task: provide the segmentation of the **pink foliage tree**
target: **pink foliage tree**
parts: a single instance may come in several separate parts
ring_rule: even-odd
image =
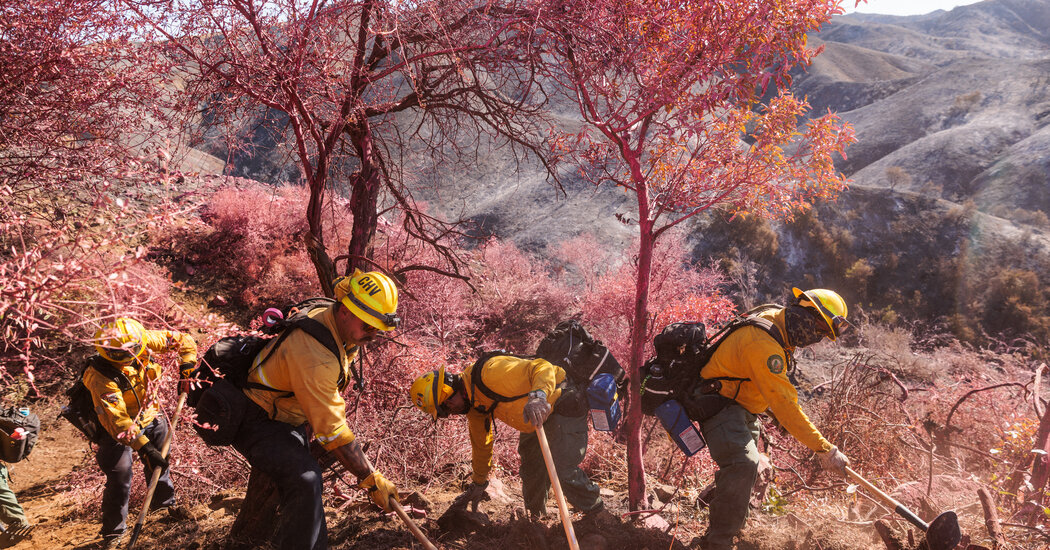
[[[582,124],[577,132],[564,132],[556,142],[559,151],[575,159],[586,182],[619,186],[636,199],[636,211],[629,223],[637,224],[639,237],[631,320],[629,372],[636,372],[643,360],[652,315],[649,301],[653,280],[654,247],[662,234],[714,205],[768,216],[785,215],[815,199],[829,198],[845,186],[846,179],[834,169],[833,157],[854,139],[851,130],[830,113],[813,119],[802,130],[797,119],[807,111],[806,103],[783,90],[766,103],[760,101],[769,84],[785,89],[791,68],[807,62],[817,52],[806,47],[806,33],[815,30],[841,10],[836,0],[788,0],[771,4],[735,0],[728,2],[681,2],[670,0],[594,0],[586,2],[552,1],[547,10],[552,16],[541,21],[544,43],[536,52],[546,76],[567,92],[566,99],[576,107]],[[630,505],[640,507],[644,494],[644,473],[640,441],[641,411],[633,404],[627,414]],[[636,375],[631,382],[632,396],[640,391]]]
[[[348,187],[353,229],[345,250],[348,273],[354,266],[370,267],[382,210],[379,197],[384,191],[407,233],[428,243],[440,253],[441,268],[458,277],[458,252],[441,244],[441,238],[455,228],[418,208],[408,187],[402,184],[401,166],[407,154],[451,158],[478,145],[483,133],[523,154],[538,147],[544,134],[533,131],[529,118],[539,113],[538,106],[526,102],[534,85],[532,65],[522,63],[504,71],[504,64],[522,57],[529,50],[521,45],[531,39],[535,10],[527,0],[468,0],[405,2],[382,0],[279,2],[228,0],[194,2],[122,0],[123,4],[166,40],[157,45],[181,66],[179,76],[185,80],[187,109],[192,113],[205,111],[213,128],[226,128],[235,138],[261,125],[273,128],[278,140],[286,140],[310,196],[304,212],[309,227],[303,240],[326,295],[336,270],[320,217],[324,195],[330,187]],[[399,119],[411,122],[411,130],[396,124]],[[400,265],[401,272],[419,266]]]
[[[67,355],[47,350],[82,338],[107,317],[120,313],[162,317],[168,309],[166,276],[144,261],[144,249],[139,246],[144,233],[181,210],[176,204],[152,211],[164,198],[148,203],[141,196],[171,183],[161,179],[157,159],[141,156],[145,146],[159,137],[137,122],[164,116],[165,94],[156,85],[156,75],[167,68],[141,60],[132,39],[135,29],[109,2],[84,1],[32,0],[0,3],[0,202],[0,380],[8,381],[21,369],[31,391],[37,392],[37,373],[62,371]]]

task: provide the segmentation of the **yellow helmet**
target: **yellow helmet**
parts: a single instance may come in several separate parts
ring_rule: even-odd
[[[828,325],[829,330],[828,338],[833,341],[851,326],[846,319],[847,313],[847,305],[840,295],[833,291],[825,289],[813,289],[806,291],[793,287],[793,292],[800,305],[809,306],[816,310]]]
[[[436,420],[439,414],[439,407],[443,402],[454,394],[451,376],[445,373],[445,368],[443,365],[439,370],[427,372],[416,379],[409,389],[410,399],[415,406]]]
[[[146,352],[145,337],[145,329],[142,324],[135,320],[127,318],[119,318],[98,329],[93,338],[96,350],[99,355],[111,362],[119,364],[128,364],[135,358],[139,358]]]
[[[333,283],[335,298],[339,301],[360,319],[379,330],[388,331],[394,330],[401,320],[396,314],[398,302],[398,293],[396,285],[390,277],[378,271],[364,272],[356,269],[351,276],[338,278]]]

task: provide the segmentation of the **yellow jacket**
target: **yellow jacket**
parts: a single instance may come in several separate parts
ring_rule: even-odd
[[[122,392],[118,382],[104,376],[92,366],[86,369],[82,379],[92,396],[95,410],[104,429],[117,441],[138,450],[150,440],[140,430],[153,422],[157,414],[156,386],[150,385],[161,376],[161,366],[153,361],[152,353],[178,352],[181,364],[196,362],[197,348],[193,338],[177,331],[164,330],[160,331],[146,330],[144,336],[147,352],[142,361],[135,360],[126,365],[110,364],[123,372],[131,384],[131,389]],[[107,361],[98,356],[94,361]]]
[[[722,380],[721,395],[734,399],[750,413],[759,414],[768,409],[792,436],[814,451],[828,451],[832,446],[822,435],[799,406],[797,391],[787,377],[787,359],[784,349],[765,331],[759,327],[745,326],[730,333],[717,349],[709,362],[701,369],[701,376],[708,379],[720,377],[749,378],[749,382]],[[782,334],[786,334],[783,309],[769,309],[758,312],[758,316],[772,321]]]
[[[494,434],[491,418],[496,418],[520,432],[534,432],[536,427],[524,421],[523,410],[528,400],[527,396],[508,402],[500,402],[489,416],[473,408],[480,407],[488,410],[495,402],[479,389],[472,388],[470,368],[461,375],[472,406],[467,415],[472,451],[473,480],[477,483],[484,483],[488,478],[492,465]],[[543,390],[547,396],[547,401],[553,406],[561,395],[561,389],[557,386],[566,379],[565,370],[542,359],[524,359],[511,356],[494,356],[482,366],[481,376],[485,386],[501,396],[510,397],[525,395],[532,391]]]
[[[334,307],[341,307],[337,304],[331,307],[314,309],[308,315],[328,328],[341,352],[338,359],[320,342],[301,329],[293,330],[271,356],[267,357],[273,344],[269,344],[257,357],[256,361],[266,360],[262,365],[255,365],[247,381],[262,384],[277,391],[248,388],[243,390],[249,398],[269,413],[270,418],[296,426],[309,422],[316,437],[326,450],[331,450],[354,441],[355,436],[346,423],[345,414],[346,404],[341,394],[350,382],[350,362],[356,357],[358,350],[356,342],[343,342],[336,327]]]

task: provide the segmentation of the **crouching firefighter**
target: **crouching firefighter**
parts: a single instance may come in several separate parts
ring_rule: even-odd
[[[281,499],[274,547],[286,550],[327,548],[327,531],[322,501],[323,479],[321,467],[310,452],[306,424],[310,425],[314,438],[347,469],[359,479],[359,487],[368,490],[374,503],[386,511],[391,511],[390,499],[398,499],[397,489],[379,471],[373,470],[345,417],[346,404],[342,395],[351,381],[351,362],[357,357],[361,346],[373,340],[379,331],[392,331],[400,324],[396,313],[398,293],[394,282],[384,273],[355,271],[351,276],[334,281],[336,301],[329,306],[312,309],[306,314],[328,330],[322,334],[331,346],[327,345],[305,330],[293,330],[285,337],[269,343],[258,355],[248,377],[248,386],[242,391],[251,399],[232,444],[248,461],[253,468],[268,475],[277,485]]]
[[[719,467],[715,477],[716,487],[709,504],[710,521],[707,533],[701,539],[700,548],[720,550],[733,548],[734,537],[740,532],[748,516],[750,496],[758,475],[759,455],[757,444],[760,428],[757,415],[769,410],[791,435],[817,453],[824,468],[842,471],[849,463],[848,458],[835,446],[825,439],[799,406],[797,392],[787,375],[794,363],[793,351],[817,343],[826,337],[834,342],[850,325],[846,322],[847,306],[837,293],[824,289],[804,291],[794,287],[795,302],[786,307],[770,306],[750,312],[754,321],[731,331],[719,342],[709,361],[699,372],[701,379],[683,405],[691,418],[699,423],[711,455]]]
[[[492,464],[495,418],[519,431],[518,450],[521,462],[520,473],[526,509],[534,519],[545,516],[550,482],[536,432],[536,426],[543,426],[563,491],[570,505],[590,516],[604,509],[598,486],[578,467],[586,452],[588,440],[587,408],[567,379],[565,370],[543,359],[523,359],[501,352],[484,355],[462,374],[447,373],[445,367],[423,374],[410,387],[410,398],[414,405],[436,420],[451,415],[466,415],[472,449],[472,484],[460,498],[475,505],[484,497]]]
[[[166,508],[175,505],[175,491],[169,476],[168,461],[160,451],[169,429],[168,421],[158,410],[156,381],[161,377],[161,366],[153,360],[153,353],[178,352],[181,371],[192,370],[197,358],[197,347],[192,337],[174,330],[147,330],[138,320],[119,318],[100,328],[95,334],[93,340],[97,354],[89,359],[81,381],[90,393],[99,421],[106,433],[99,436],[96,461],[107,478],[102,499],[102,525],[100,533],[104,540],[103,547],[116,547],[125,529],[132,475],[133,449],[140,456],[147,480],[157,466],[162,470],[151,504],[152,509]]]

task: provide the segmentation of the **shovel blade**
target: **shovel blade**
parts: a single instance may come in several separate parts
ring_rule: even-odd
[[[930,550],[951,550],[955,548],[961,540],[961,533],[956,513],[953,511],[948,511],[939,515],[930,523],[926,533],[926,538],[928,546]]]

